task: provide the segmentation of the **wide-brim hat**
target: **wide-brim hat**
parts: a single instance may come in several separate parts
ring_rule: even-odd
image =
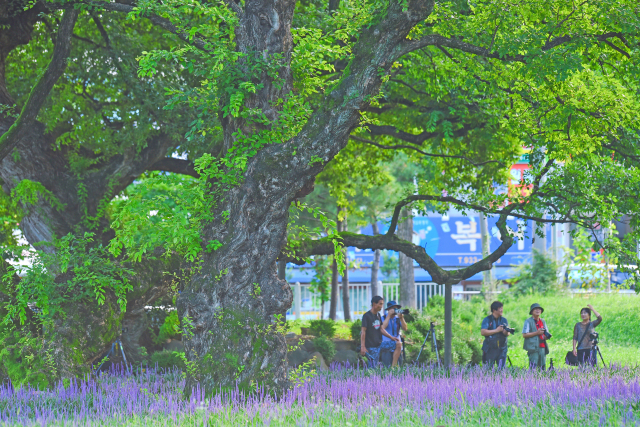
[[[530,310],[530,316],[532,313],[533,309],[538,308],[542,309],[541,310],[541,313],[544,312],[544,308],[539,305],[538,303],[535,303],[531,305]]]
[[[401,305],[397,304],[397,302],[392,300],[387,303],[386,310],[388,310],[392,308],[398,309],[401,308]]]

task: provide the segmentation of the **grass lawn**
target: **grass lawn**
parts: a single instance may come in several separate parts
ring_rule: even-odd
[[[532,303],[538,302],[545,310],[542,316],[546,321],[553,337],[550,343],[550,353],[547,357],[553,358],[556,366],[564,364],[565,353],[572,349],[572,337],[574,324],[580,320],[580,309],[590,303],[602,316],[604,321],[596,328],[600,336],[600,348],[606,364],[612,363],[629,366],[640,366],[640,296],[604,295],[571,295],[534,296],[505,301],[504,315],[509,321],[511,326],[516,328],[516,336],[510,339],[509,355],[514,365],[525,366],[528,362],[522,346],[523,341],[521,334],[524,321],[528,318],[529,308]],[[481,316],[478,316],[478,326]]]
[[[572,336],[574,323],[580,321],[579,310],[590,303],[603,317],[603,322],[597,329],[600,335],[600,348],[606,364],[612,363],[628,366],[640,366],[640,296],[632,295],[557,294],[548,296],[534,295],[517,298],[504,298],[504,315],[509,321],[510,325],[516,329],[516,334],[509,339],[509,356],[514,366],[525,367],[529,363],[522,347],[523,341],[521,334],[524,321],[529,317],[529,306],[536,301],[545,309],[542,317],[546,320],[553,337],[550,343],[550,354],[546,357],[553,358],[555,366],[563,365],[566,352],[572,350]],[[477,335],[480,336],[480,324],[483,317],[489,314],[487,304],[476,300],[472,302],[456,302],[454,310],[459,310],[473,317],[472,323],[477,324]],[[349,322],[337,321],[336,338],[351,339]],[[287,321],[291,332],[300,333],[300,327],[309,327],[309,321]],[[443,324],[437,326],[443,329]]]

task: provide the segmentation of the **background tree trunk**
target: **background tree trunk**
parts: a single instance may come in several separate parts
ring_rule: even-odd
[[[339,277],[337,263],[334,256],[332,264],[331,287],[330,309],[329,314],[330,319],[336,321],[337,311],[339,288]],[[342,231],[342,222],[340,219],[341,207],[337,205],[336,231],[338,232]]]
[[[329,312],[329,319],[336,320],[337,309],[338,297],[339,279],[337,263],[334,257],[332,264],[331,287],[330,309]]]
[[[348,252],[347,248],[343,248],[344,253],[346,266],[342,279],[342,287],[343,311],[344,321],[351,321],[351,315],[349,293],[349,265]],[[340,231],[348,231],[348,227],[347,218],[345,217]]]
[[[416,309],[416,294],[415,287],[413,259],[399,252],[399,261],[400,291],[399,302],[404,308]],[[413,236],[413,218],[411,210],[404,208],[401,214],[401,221],[398,225],[398,237],[405,240],[412,242]]]
[[[371,269],[371,296],[381,295],[382,290],[378,288],[378,281],[380,262],[380,257],[381,253],[379,249],[375,249],[374,254],[373,261]],[[372,226],[372,235],[379,235],[379,229],[376,218],[371,222]]]
[[[345,268],[344,276],[343,274],[342,279],[342,283],[343,315],[345,321],[351,321],[351,315],[349,295],[349,273],[348,268]],[[345,252],[345,258],[348,256]],[[346,253],[346,248],[344,250]]]
[[[482,257],[484,258],[488,257],[491,252],[490,247],[491,234],[488,228],[488,221],[487,216],[482,213],[479,213],[480,226],[482,246]],[[492,270],[483,271],[483,279],[482,288],[485,295],[485,300],[488,305],[496,298],[495,282],[493,278]]]

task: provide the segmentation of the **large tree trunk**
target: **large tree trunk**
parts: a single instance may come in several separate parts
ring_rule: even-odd
[[[358,42],[364,47],[355,50],[350,66],[354,71],[342,78],[300,132],[288,142],[269,144],[247,160],[240,183],[228,189],[220,196],[213,212],[214,220],[204,226],[203,241],[216,239],[224,244],[214,252],[203,254],[202,270],[194,275],[191,282],[178,298],[178,310],[186,326],[183,339],[190,364],[185,390],[187,395],[198,382],[208,394],[226,387],[251,388],[257,381],[271,391],[287,386],[286,343],[276,324],[276,316],[282,316],[291,305],[292,293],[288,284],[276,277],[276,261],[285,242],[289,208],[292,201],[311,190],[316,175],[346,144],[349,133],[360,122],[359,112],[380,89],[382,70],[389,71],[410,29],[430,13],[434,3],[410,2],[410,14],[399,4],[392,4],[378,23],[362,30]],[[277,99],[286,99],[292,89],[290,63],[292,47],[291,26],[295,1],[246,0],[236,30],[236,46],[241,52],[267,59],[276,54],[282,58],[279,84],[275,86],[266,71],[260,78],[262,86],[252,98],[246,100],[244,108],[259,109],[272,121],[278,118]],[[239,135],[250,135],[261,129],[229,115],[222,118],[225,146],[231,148]],[[323,162],[313,161],[318,156]]]
[[[45,125],[35,122],[15,147],[12,156],[6,156],[0,162],[0,177],[3,189],[8,195],[24,180],[40,183],[59,203],[58,207],[53,205],[40,195],[34,204],[21,204],[24,214],[19,226],[27,241],[38,249],[51,253],[55,250],[53,241],[70,233],[81,236],[88,231],[94,232],[95,242],[106,245],[113,236],[107,217],[98,213],[99,207],[128,185],[152,164],[164,157],[170,142],[168,138],[152,144],[141,152],[139,157],[125,155],[114,157],[102,167],[78,177],[69,166],[66,149],[53,149],[55,138],[45,133]],[[144,313],[140,313],[133,303],[131,312],[121,313],[114,294],[107,292],[105,304],[100,306],[94,301],[67,303],[62,306],[67,316],[54,318],[55,330],[45,338],[43,350],[48,350],[56,365],[55,372],[58,378],[78,377],[85,374],[91,362],[101,355],[114,339],[122,334],[123,341],[128,345],[133,361],[140,361],[137,340],[144,327]],[[154,281],[144,281],[145,273],[131,279],[134,286],[131,299],[144,298],[146,291],[158,286],[165,269],[156,267]],[[4,134],[13,123],[13,119],[3,116],[0,120],[0,135]],[[63,275],[58,281],[66,281],[71,276]],[[98,217],[98,221],[90,222],[87,217]],[[133,267],[144,271],[145,265]],[[123,324],[127,332],[122,333]]]
[[[40,183],[62,204],[62,208],[56,208],[42,197],[33,205],[22,204],[25,214],[20,223],[21,231],[29,243],[46,252],[54,252],[53,240],[69,233],[80,235],[87,231],[93,232],[97,243],[107,244],[113,235],[106,217],[97,215],[101,201],[106,201],[131,182],[151,164],[164,156],[167,145],[162,146],[154,151],[146,150],[138,161],[125,160],[124,156],[116,158],[104,169],[94,171],[79,178],[73,173],[68,163],[65,150],[52,150],[53,140],[44,135],[44,125],[37,123],[29,132],[30,140],[19,143],[15,148],[16,160],[11,156],[5,157],[0,163],[0,174],[3,190],[9,194],[23,179]],[[126,330],[138,335],[141,325],[133,326],[143,320],[139,314],[120,313],[115,296],[108,293],[105,306],[97,306],[96,302],[66,304],[67,317],[56,320],[57,332],[52,343],[53,353],[58,366],[58,373],[63,377],[72,377],[82,374],[88,368],[78,362],[89,362],[99,355],[120,334],[123,320],[128,326]],[[145,282],[144,265],[133,266],[141,271],[141,275],[132,278],[135,289],[131,298],[142,297],[151,288],[158,285],[165,269],[159,267],[155,272],[155,283]],[[110,173],[116,170],[123,171],[120,182],[109,189]],[[6,131],[10,123],[7,119],[0,122],[0,134]],[[136,337],[127,340],[128,333],[124,333],[123,340],[129,341],[133,354]],[[101,217],[97,223],[87,221],[87,215]],[[87,199],[83,201],[81,187],[86,188]],[[65,276],[58,279],[63,280],[70,278]]]
[[[415,287],[413,259],[403,253],[399,253],[399,259],[400,293],[399,302],[404,308],[416,309],[416,292]],[[410,242],[413,240],[413,217],[411,211],[406,208],[402,210],[401,221],[398,225],[398,237]]]
[[[202,271],[196,274],[178,299],[178,310],[184,324],[189,325],[182,334],[187,356],[195,365],[188,374],[184,392],[189,395],[198,382],[209,392],[228,387],[250,388],[255,380],[272,391],[288,386],[285,338],[278,328],[278,316],[282,321],[294,298],[290,286],[277,277],[276,260],[286,241],[289,205],[303,186],[309,186],[307,193],[312,189],[313,177],[291,176],[290,171],[301,168],[292,161],[291,152],[281,153],[273,144],[249,160],[241,183],[225,191],[223,200],[214,208],[215,219],[204,228],[205,241],[216,239],[225,244],[212,254],[204,254]],[[274,100],[286,98],[293,88],[290,64],[293,43],[291,28],[295,1],[247,0],[236,31],[237,49],[248,56],[236,66],[242,67],[256,55],[261,60],[272,61],[271,55],[282,55],[283,65],[279,70],[280,87],[265,73],[260,77],[263,85],[254,96],[246,101],[245,107],[259,109],[272,121],[279,116]],[[266,129],[230,115],[221,118],[224,130],[224,145],[227,150],[233,146],[239,133],[249,135]]]
[[[376,249],[374,252],[373,262],[371,268],[371,296],[380,295],[381,289],[379,289],[378,282],[379,281],[378,276],[379,276],[380,260],[381,253],[379,249]],[[372,224],[372,229],[373,235],[379,235],[379,228],[376,220],[374,219],[371,224]]]

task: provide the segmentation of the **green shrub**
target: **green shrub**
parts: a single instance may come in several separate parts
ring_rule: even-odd
[[[362,323],[360,319],[358,319],[353,322],[350,327],[351,333],[351,338],[359,341],[361,337],[361,333]]]
[[[470,363],[473,365],[478,365],[481,363],[482,359],[482,352],[481,343],[477,341],[473,340],[468,340],[466,343],[469,347],[471,351],[471,358]]]
[[[335,344],[328,338],[324,336],[318,336],[312,341],[316,350],[322,355],[326,363],[329,364],[333,359],[336,353]]]
[[[318,337],[323,336],[321,337],[333,338],[335,334],[336,328],[335,322],[330,319],[325,319],[321,320],[314,320],[310,321],[310,325],[309,330],[310,334]]]
[[[557,272],[559,268],[558,264],[544,253],[534,250],[532,263],[524,263],[519,268],[519,275],[511,281],[515,283],[512,285],[511,292],[518,296],[537,294],[549,294],[559,289],[558,285]]]
[[[170,369],[175,367],[179,369],[184,371],[186,367],[183,358],[185,353],[166,350],[152,353],[150,360],[153,367],[157,364],[158,368]]]
[[[158,336],[153,338],[154,344],[161,344],[165,342],[169,339],[179,336],[181,332],[179,320],[177,310],[173,310],[165,319],[164,323],[160,326]]]

